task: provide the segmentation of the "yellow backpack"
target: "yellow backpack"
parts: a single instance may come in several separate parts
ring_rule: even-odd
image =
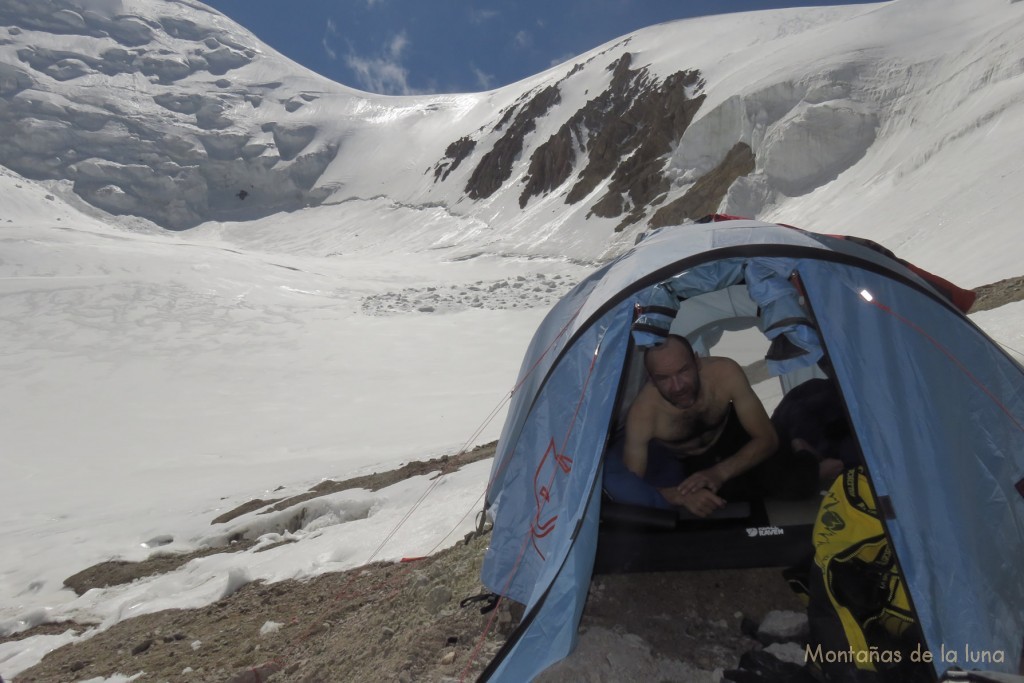
[[[910,637],[917,635],[916,623],[910,605],[903,578],[881,523],[875,498],[863,469],[859,467],[847,470],[833,483],[823,500],[813,529],[814,563],[821,572],[825,593],[841,623],[858,668],[875,671],[880,653],[893,652]]]

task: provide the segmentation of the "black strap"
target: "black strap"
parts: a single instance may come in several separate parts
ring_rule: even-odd
[[[647,332],[662,337],[667,337],[669,332],[664,328],[652,325],[634,323],[631,327],[631,331],[636,332]]]
[[[484,593],[465,598],[459,603],[461,608],[465,608],[473,603],[484,602],[485,604],[480,607],[480,613],[485,614],[491,611],[497,606],[500,596],[495,593]]]
[[[767,332],[783,327],[791,325],[802,325],[811,326],[810,321],[804,317],[791,317],[789,318],[781,319],[773,324],[764,331]]]
[[[678,310],[670,307],[653,305],[651,306],[636,306],[635,309],[640,314],[658,314],[674,318],[678,312]]]
[[[790,341],[785,335],[780,335],[773,339],[765,356],[765,359],[771,361],[781,361],[788,360],[802,356],[809,352]]]

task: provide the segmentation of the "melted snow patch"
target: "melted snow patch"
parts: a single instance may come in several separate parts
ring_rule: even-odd
[[[205,539],[204,544],[215,546],[224,546],[240,540],[257,540],[257,549],[284,542],[296,541],[327,528],[370,517],[379,501],[375,496],[366,496],[364,492],[345,491],[331,496],[321,496],[279,511],[272,510],[258,513],[215,536]]]

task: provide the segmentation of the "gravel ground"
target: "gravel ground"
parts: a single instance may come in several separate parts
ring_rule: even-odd
[[[38,665],[21,673],[14,681],[63,683],[145,672],[138,680],[213,683],[384,681],[427,682],[474,680],[513,631],[519,606],[504,600],[496,610],[481,615],[478,605],[459,606],[462,599],[485,592],[478,575],[488,537],[485,533],[425,559],[407,564],[379,563],[306,581],[253,582],[225,599],[201,609],[165,611],[129,619],[78,643],[55,650]],[[545,680],[675,681],[719,681],[721,669],[735,667],[740,655],[758,644],[740,632],[742,618],[760,620],[770,609],[802,609],[776,570],[743,570],[596,576],[591,586],[577,653],[548,674]],[[159,555],[143,563],[105,562],[68,578],[77,592],[169,571],[195,557],[217,551],[208,549],[191,555]],[[353,486],[378,489],[400,479],[494,455],[493,444],[460,456],[413,463],[396,470],[348,481],[321,484],[310,494],[283,501],[260,501],[278,507]],[[87,632],[87,625],[47,624],[3,640],[14,640],[41,633]]]

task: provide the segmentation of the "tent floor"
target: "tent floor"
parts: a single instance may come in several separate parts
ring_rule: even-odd
[[[811,533],[821,498],[816,497],[803,501],[755,501],[751,503],[732,503],[711,519],[698,519],[684,512],[646,508],[603,501],[594,569],[594,574],[791,566],[806,558],[812,552]]]

